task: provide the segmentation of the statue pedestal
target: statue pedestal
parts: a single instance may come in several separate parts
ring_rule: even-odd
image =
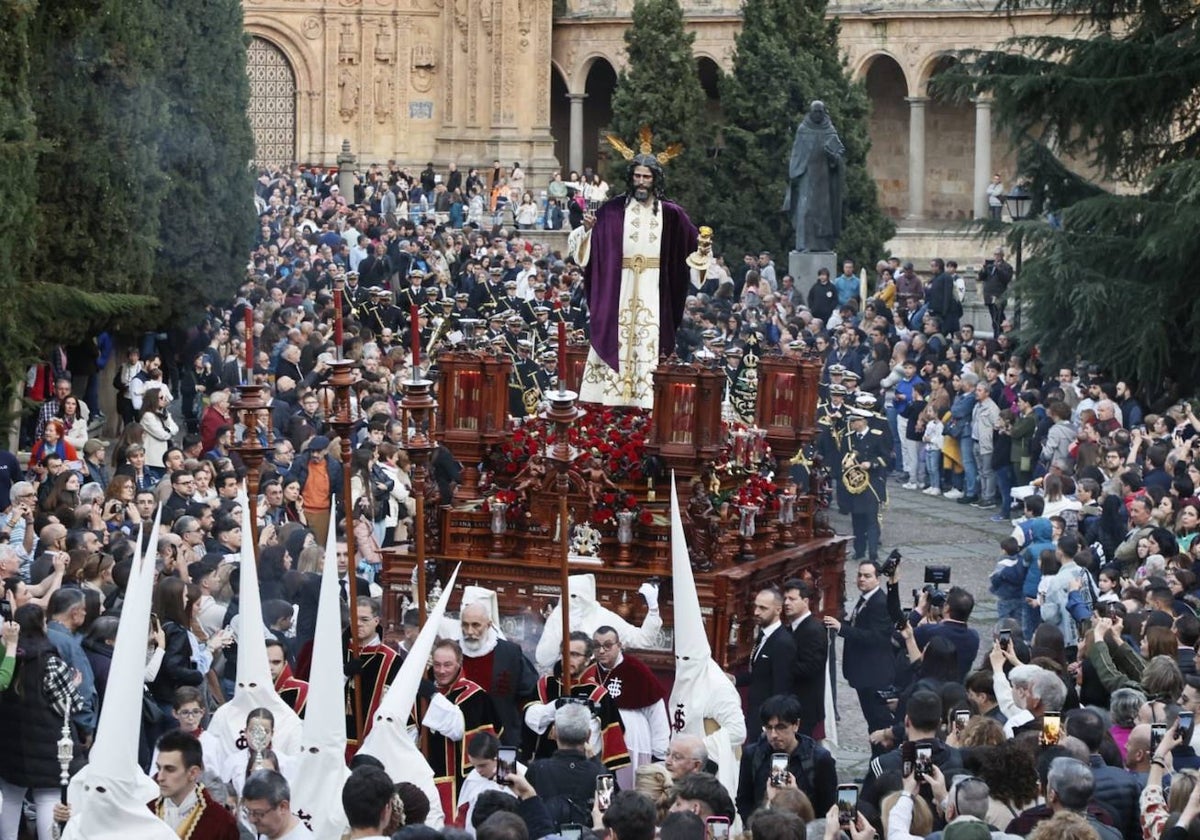
[[[799,252],[794,250],[789,252],[788,259],[788,273],[792,275],[795,281],[795,288],[799,290],[806,301],[809,291],[816,282],[818,269],[824,268],[828,270],[831,279],[839,275],[841,270],[836,252],[810,251]]]

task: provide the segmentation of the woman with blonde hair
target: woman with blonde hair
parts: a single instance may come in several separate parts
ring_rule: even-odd
[[[661,823],[668,812],[671,803],[673,792],[673,780],[666,768],[660,764],[641,764],[635,772],[634,790],[647,796],[654,802],[657,815],[656,823]]]

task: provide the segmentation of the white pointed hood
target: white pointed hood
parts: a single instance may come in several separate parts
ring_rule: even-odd
[[[338,583],[336,533],[332,526],[328,533],[315,629],[311,667],[311,674],[320,676],[310,682],[302,731],[302,743],[294,777],[290,780],[293,808],[308,815],[314,840],[340,840],[348,825],[341,799],[342,787],[350,772],[345,762],[346,731],[344,683],[338,677],[342,672],[343,650],[340,595]]]
[[[159,512],[146,552],[135,559],[127,587],[111,663],[107,691],[88,764],[71,781],[68,798],[74,814],[62,836],[71,840],[127,840],[132,837],[148,840],[177,840],[175,833],[147,808],[147,804],[159,796],[158,786],[138,765],[138,738],[130,736],[141,728],[142,693],[158,538]]]
[[[372,727],[359,751],[381,760],[395,783],[406,781],[419,786],[429,799],[431,810],[425,824],[439,830],[445,822],[432,769],[410,736],[407,724],[443,617],[455,585],[459,569],[456,567],[439,600],[423,625],[390,689],[385,693],[376,711]]]
[[[718,777],[732,795],[736,797],[739,770],[733,749],[744,741],[746,732],[740,697],[732,683],[713,659],[702,614],[680,512],[673,473],[670,495],[671,510],[672,584],[674,611],[675,679],[668,702],[668,717],[674,731],[697,735],[704,739],[710,756],[719,765]],[[720,723],[720,729],[706,734],[705,718]]]
[[[301,722],[295,712],[279,697],[270,674],[266,650],[263,620],[248,500],[244,492],[237,498],[242,511],[242,544],[239,574],[239,624],[237,662],[237,682],[234,697],[214,712],[208,730],[222,745],[228,754],[238,751],[237,742],[243,731],[248,714],[256,708],[267,708],[274,717],[274,733],[271,745],[275,752],[291,756],[298,753],[300,746]]]
[[[596,600],[596,589],[595,576],[591,574],[571,575],[568,579],[570,603],[570,630],[592,634],[599,626],[610,625],[617,629],[619,637],[625,642],[629,625],[617,615],[599,606]],[[561,598],[547,618],[535,652],[536,664],[541,671],[548,673],[561,657]]]

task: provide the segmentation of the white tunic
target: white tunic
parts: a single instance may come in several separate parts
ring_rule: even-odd
[[[635,406],[646,409],[653,408],[653,374],[659,359],[659,260],[663,227],[661,206],[648,205],[632,200],[625,207],[621,280],[618,323],[618,354],[620,369],[614,372],[591,347],[583,374],[580,397],[581,401],[613,406]],[[579,265],[586,265],[590,252],[590,237],[584,237],[576,254]],[[639,257],[648,264],[637,271],[630,263]]]

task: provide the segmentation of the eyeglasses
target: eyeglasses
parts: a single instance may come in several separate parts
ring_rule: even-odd
[[[794,728],[797,724],[781,723],[774,724],[766,724],[762,726],[763,732],[775,732],[780,733],[788,731]]]
[[[195,710],[176,710],[176,715],[180,717],[186,717],[191,718],[198,717],[202,717],[204,713],[200,708]]]
[[[251,821],[258,821],[275,810],[279,806],[263,809],[249,809],[243,806],[241,810],[244,817]]]
[[[603,642],[597,643],[597,647],[603,650],[610,650],[619,646],[619,642],[614,641],[610,642]]]

